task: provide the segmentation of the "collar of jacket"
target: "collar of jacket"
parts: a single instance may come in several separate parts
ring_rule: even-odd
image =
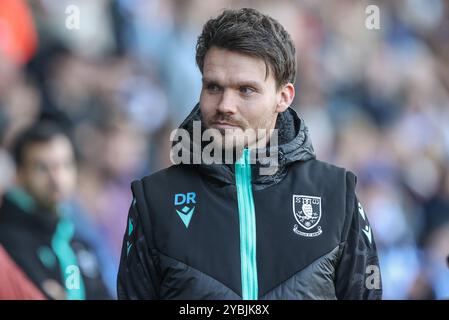
[[[26,226],[33,230],[44,230],[51,236],[60,220],[60,215],[56,212],[52,212],[39,206],[35,200],[23,189],[19,187],[15,187],[8,190],[5,195],[1,206],[0,207],[0,217],[9,223],[15,223],[23,225],[21,226]]]
[[[307,161],[315,158],[315,154],[309,134],[308,129],[303,120],[299,118],[297,114],[290,106],[285,112],[279,114],[277,120],[275,128],[279,130],[278,133],[279,142],[278,151],[278,170],[273,175],[260,175],[260,167],[268,167],[270,163],[267,158],[265,161],[258,159],[252,167],[252,182],[256,189],[261,189],[279,182],[285,176],[287,167],[294,162],[301,161]],[[202,164],[194,164],[200,172],[225,184],[235,184],[234,164]],[[193,122],[202,120],[200,109],[198,103],[178,128],[185,129],[189,134],[191,138],[193,134]],[[192,160],[193,141],[187,149],[183,149],[183,152],[189,152]],[[200,128],[203,132],[204,127]]]

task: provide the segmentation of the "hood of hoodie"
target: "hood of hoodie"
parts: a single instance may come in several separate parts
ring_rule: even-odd
[[[278,169],[274,174],[268,175],[259,175],[260,167],[269,167],[269,159],[264,158],[265,161],[259,160],[252,166],[252,182],[256,188],[263,188],[279,182],[285,175],[289,165],[295,162],[304,162],[315,158],[315,154],[307,127],[302,119],[300,119],[295,111],[290,106],[287,110],[279,114],[277,119],[275,128],[278,129],[278,144],[277,148],[278,160]],[[234,164],[202,164],[193,164],[204,174],[216,179],[221,182],[227,184],[235,184],[234,168]],[[193,121],[199,121],[203,124],[200,108],[198,103],[178,128],[187,131],[192,138],[193,136]],[[186,148],[182,148],[183,152],[189,153],[189,159],[192,160],[193,154],[193,139],[190,139],[190,145]],[[272,154],[270,151],[272,147],[268,147],[267,154]],[[201,124],[201,134],[205,128]],[[174,141],[173,145],[179,142]],[[197,149],[201,150],[203,146]]]

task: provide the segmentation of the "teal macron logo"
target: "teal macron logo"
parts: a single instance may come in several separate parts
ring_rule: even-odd
[[[133,220],[134,219],[130,218],[128,220],[128,238],[130,237],[132,233],[134,228],[133,224]],[[132,246],[132,243],[129,241],[127,241],[127,255],[129,255],[130,250]]]
[[[186,227],[187,229],[189,225],[192,217],[195,210],[195,206],[192,206],[192,204],[196,204],[196,193],[194,192],[190,192],[185,194],[179,193],[180,194],[175,194],[174,201],[174,205],[180,207],[180,210],[176,209],[176,211],[179,216]]]

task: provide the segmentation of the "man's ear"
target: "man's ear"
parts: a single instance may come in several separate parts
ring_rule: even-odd
[[[280,113],[285,111],[291,104],[294,98],[295,94],[295,89],[293,84],[291,83],[287,83],[280,88],[278,92],[278,103],[275,112]]]

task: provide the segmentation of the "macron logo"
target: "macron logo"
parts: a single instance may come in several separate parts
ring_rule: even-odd
[[[130,237],[134,229],[133,223],[133,219],[132,218],[128,218],[128,238]],[[131,249],[133,243],[128,240],[127,243],[127,254],[128,256]],[[134,201],[136,200],[133,200],[133,204],[134,206]]]
[[[192,217],[195,210],[195,206],[192,206],[192,204],[196,204],[196,193],[194,192],[190,192],[185,194],[179,193],[180,194],[175,194],[174,201],[174,205],[178,207],[179,209],[180,210],[176,209],[176,211],[178,215],[181,219],[187,229],[189,225]]]
[[[363,232],[366,236],[370,244],[372,243],[372,234],[371,229],[369,225],[366,225],[362,230]],[[365,220],[366,222],[366,216],[363,207],[359,201],[358,206],[358,210],[364,221]]]
[[[371,229],[368,225],[364,227],[366,228],[362,230],[366,236],[370,244],[372,243],[372,236]]]

